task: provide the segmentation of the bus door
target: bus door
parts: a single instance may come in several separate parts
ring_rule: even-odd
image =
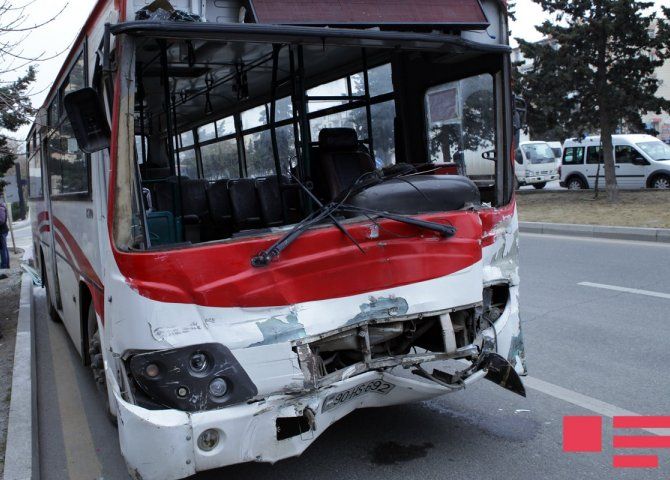
[[[47,276],[47,288],[49,288],[49,294],[54,308],[62,314],[62,304],[56,257],[56,241],[51,198],[50,197],[50,180],[48,172],[48,138],[44,138],[41,145],[43,162],[44,190],[45,205],[50,225],[48,232],[49,245],[44,252],[44,269]]]

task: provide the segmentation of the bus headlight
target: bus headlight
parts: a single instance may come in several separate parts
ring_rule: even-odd
[[[189,412],[201,411],[244,402],[257,395],[257,388],[228,348],[220,344],[211,343],[167,350],[136,354],[130,358],[129,365],[131,373],[136,385],[151,401],[163,406]]]

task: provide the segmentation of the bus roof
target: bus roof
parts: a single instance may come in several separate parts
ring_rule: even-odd
[[[464,52],[471,51],[486,53],[504,53],[512,51],[509,46],[497,44],[479,43],[467,40],[455,35],[424,33],[316,27],[310,26],[295,26],[256,24],[175,23],[140,21],[133,21],[118,24],[111,27],[111,32],[116,35],[121,34],[129,34],[137,36],[157,37],[178,40],[182,39],[221,40],[224,34],[227,41],[275,42],[306,43],[321,43],[383,47],[401,47],[420,50],[456,50]]]

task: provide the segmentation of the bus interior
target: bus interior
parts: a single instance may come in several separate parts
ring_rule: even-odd
[[[136,171],[142,201],[134,227],[132,250],[226,241],[288,230],[332,202],[359,204],[369,212],[382,211],[405,215],[503,205],[510,195],[503,179],[512,177],[505,169],[509,142],[505,113],[505,54],[500,47],[461,42],[430,45],[366,42],[223,40],[215,38],[139,36],[135,40],[134,122]],[[335,216],[345,222],[362,213],[339,211]],[[379,190],[376,195],[361,195],[371,186]]]

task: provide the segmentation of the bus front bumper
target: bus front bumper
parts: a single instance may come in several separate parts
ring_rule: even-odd
[[[150,480],[167,480],[185,478],[198,472],[245,462],[274,462],[299,455],[331,425],[357,408],[386,406],[433,398],[448,393],[449,389],[434,383],[393,374],[372,371],[339,382],[331,387],[302,396],[277,396],[255,403],[238,405],[211,411],[188,413],[175,410],[149,410],[127,403],[116,393],[121,449],[131,474],[135,479]],[[204,450],[203,438],[210,440],[214,437],[219,439],[213,447],[211,442]],[[483,372],[479,372],[469,379],[469,384],[484,377]]]
[[[356,409],[389,406],[434,398],[455,391],[435,381],[433,368],[448,371],[450,366],[440,361],[421,363],[424,373],[433,370],[433,376],[423,377],[401,366],[382,370],[372,370],[344,378],[327,386],[291,394],[275,394],[251,403],[243,403],[223,408],[190,413],[174,409],[150,410],[127,402],[122,397],[114,376],[109,371],[107,379],[116,403],[121,450],[133,478],[145,480],[178,480],[199,472],[246,462],[275,462],[302,454],[327,428]],[[524,348],[518,306],[518,287],[511,287],[509,301],[500,318],[494,322],[496,335],[490,329],[485,331],[490,344],[496,346],[497,365],[478,363],[478,367],[463,378],[463,387],[484,378],[518,393],[523,389],[519,376],[526,373]],[[470,362],[461,360],[447,360],[456,363],[459,371]],[[515,378],[516,390],[507,381]],[[212,445],[211,437],[217,437],[216,445]],[[203,442],[204,435],[211,443]]]

